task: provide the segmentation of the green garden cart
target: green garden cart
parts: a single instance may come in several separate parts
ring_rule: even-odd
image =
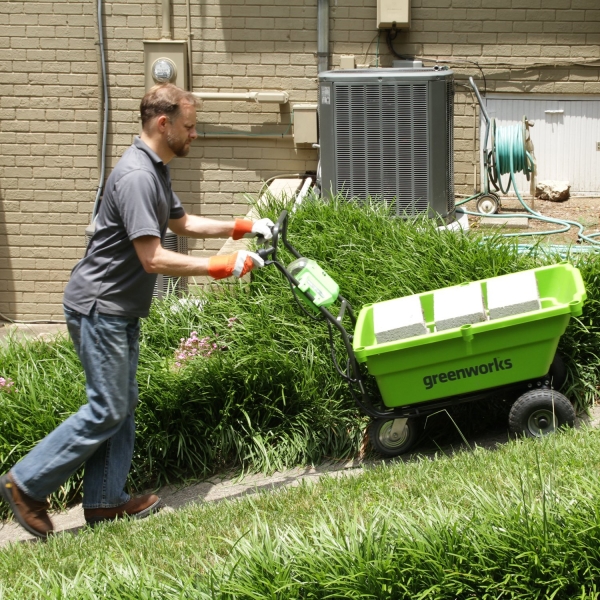
[[[379,304],[365,304],[356,318],[350,303],[340,294],[338,284],[312,260],[302,256],[287,239],[288,213],[283,211],[273,229],[273,239],[259,253],[266,263],[274,265],[288,281],[301,308],[310,318],[324,322],[328,328],[333,363],[338,373],[349,385],[353,397],[360,410],[370,417],[369,438],[373,447],[384,456],[396,456],[406,452],[419,440],[425,416],[460,403],[489,399],[503,399],[511,402],[509,428],[513,434],[538,437],[551,433],[563,426],[573,426],[575,411],[569,399],[559,392],[566,380],[566,370],[557,350],[560,337],[565,331],[571,317],[581,315],[586,293],[580,271],[567,262],[541,267],[528,271],[535,280],[540,298],[537,309],[492,319],[488,318],[488,290],[495,278],[468,283],[479,287],[485,314],[485,320],[439,330],[434,312],[435,290],[413,296],[421,307],[425,329],[422,334],[398,340],[378,342],[374,328],[374,314]],[[374,398],[368,391],[361,365],[375,378],[381,397]],[[341,365],[334,345],[334,330],[341,336],[345,351],[345,364]],[[278,247],[280,242],[296,259],[286,266],[278,258]],[[353,332],[349,333],[343,322],[351,323]],[[334,304],[338,306],[336,315],[331,311]]]

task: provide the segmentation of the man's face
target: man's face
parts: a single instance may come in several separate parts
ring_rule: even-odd
[[[185,103],[180,104],[180,113],[178,117],[171,122],[167,121],[168,124],[166,132],[167,138],[167,144],[170,149],[176,156],[181,157],[186,156],[189,152],[192,141],[197,138],[196,127],[196,109],[193,104]]]

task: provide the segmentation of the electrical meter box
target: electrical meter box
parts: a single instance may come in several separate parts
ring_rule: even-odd
[[[145,81],[146,91],[158,83],[172,83],[183,89],[188,89],[188,72],[186,42],[175,40],[146,40],[144,43]]]
[[[298,280],[299,284],[298,289],[303,293],[300,297],[309,301],[303,294],[308,291],[314,298],[310,303],[318,307],[325,307],[329,306],[335,302],[339,294],[339,285],[313,260],[304,257],[296,260],[288,265],[289,272]]]
[[[410,0],[377,0],[377,27],[380,29],[390,29],[394,26],[399,29],[406,29],[410,28]]]

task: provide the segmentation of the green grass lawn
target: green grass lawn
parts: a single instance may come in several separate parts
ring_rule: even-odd
[[[583,428],[536,440],[510,442],[493,451],[481,449],[387,463],[355,476],[329,477],[318,482],[230,501],[197,505],[142,521],[110,524],[76,534],[60,534],[46,543],[18,544],[0,550],[0,598],[115,598],[174,598],[556,598],[597,598],[600,566],[600,431]]]

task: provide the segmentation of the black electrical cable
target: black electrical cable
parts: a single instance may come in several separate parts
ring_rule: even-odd
[[[455,62],[466,62],[475,65],[480,71],[484,86],[483,87],[483,94],[487,94],[487,81],[482,67],[474,60],[460,58],[449,60],[443,60],[420,57],[419,60],[438,63],[451,64]],[[394,47],[393,43],[397,36],[399,31],[393,23],[392,29],[387,30],[386,40],[389,51],[397,58],[403,60],[414,60],[414,58],[399,54]]]
[[[398,58],[402,60],[412,60],[412,57],[408,57],[404,55],[399,54],[395,49],[392,42],[396,39],[398,33],[398,29],[396,27],[394,23],[392,29],[387,30],[386,40],[388,48],[393,55]]]
[[[338,363],[337,358],[335,351],[335,347],[334,343],[332,327],[330,322],[326,321],[328,329],[329,335],[330,347],[332,359],[334,365],[339,375],[344,379],[350,383],[357,383],[359,380],[350,378],[347,374],[342,371]],[[347,369],[349,374],[349,358],[348,361],[348,365]]]
[[[312,314],[303,306],[302,302],[298,296],[295,288],[292,282],[288,279],[289,284],[295,300],[300,308],[302,312],[303,312],[311,319],[319,322],[325,320],[325,316],[321,314],[317,316]]]
[[[419,60],[430,62],[447,64],[451,64],[455,63],[464,62],[469,63],[475,65],[479,69],[483,83],[483,95],[487,94],[487,82],[484,71],[480,64],[476,61],[469,59],[460,58],[452,59],[437,59],[424,57],[420,57]]]

